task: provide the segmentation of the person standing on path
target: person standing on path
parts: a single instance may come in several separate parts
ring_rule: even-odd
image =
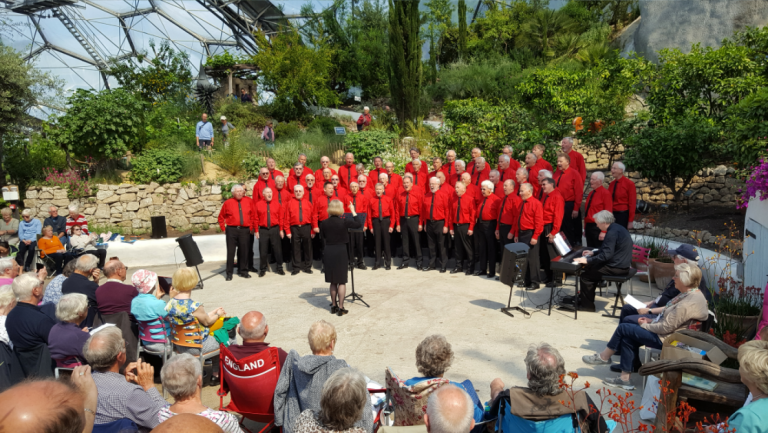
[[[210,150],[214,143],[214,135],[212,123],[208,122],[208,115],[205,113],[203,113],[201,118],[202,120],[196,124],[196,144],[200,150]]]

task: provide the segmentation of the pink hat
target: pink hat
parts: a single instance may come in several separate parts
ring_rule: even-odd
[[[158,281],[158,277],[156,273],[148,270],[141,269],[136,271],[133,275],[131,280],[133,284],[141,294],[145,294],[151,292],[156,286]]]

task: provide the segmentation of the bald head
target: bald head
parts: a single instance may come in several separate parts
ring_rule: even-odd
[[[471,182],[471,176],[468,172],[464,172],[461,176],[461,183],[462,181],[465,185],[469,185]]]
[[[152,433],[173,433],[185,431],[200,433],[223,433],[222,428],[210,420],[200,415],[188,413],[178,414],[159,424],[156,428],[152,430]]]
[[[49,431],[71,433],[82,432],[85,425],[84,399],[77,389],[68,383],[51,380],[39,380],[22,383],[7,390],[0,395],[0,427],[2,431],[15,432],[42,432]]]
[[[267,321],[263,314],[257,311],[250,311],[243,316],[239,325],[238,332],[243,339],[244,342],[263,342],[267,335],[268,331]]]
[[[465,391],[453,385],[448,384],[439,388],[430,395],[427,405],[427,409],[424,418],[427,429],[429,433],[467,433],[474,427],[473,410],[473,404],[471,399]]]
[[[440,184],[444,184],[446,181],[446,177],[444,173],[440,171],[435,174],[435,177],[439,178]]]

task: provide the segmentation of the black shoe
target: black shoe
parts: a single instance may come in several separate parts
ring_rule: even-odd
[[[387,265],[385,266],[385,270],[391,270],[391,266]]]
[[[445,268],[441,268],[440,271],[440,273],[446,273],[447,269]]]
[[[465,275],[469,276],[474,274],[473,273],[471,270],[467,270],[466,272],[465,270]]]
[[[376,264],[372,267],[372,271],[373,269],[374,271],[379,269],[380,267]]]
[[[487,274],[487,279],[495,279],[498,277],[494,276],[496,275],[490,274],[488,276]]]
[[[331,310],[331,314],[336,314],[338,312],[339,308],[336,306],[332,306],[330,312]]]
[[[578,311],[585,312],[593,312],[593,314],[596,310],[594,305],[590,306],[580,305],[578,307]],[[574,311],[576,307],[572,304],[566,304],[560,306],[561,309],[565,309],[570,311]]]
[[[217,387],[220,386],[220,377],[214,376],[210,377],[209,386]]]
[[[525,290],[537,290],[540,288],[540,284],[538,283],[532,283],[530,284],[525,286]]]
[[[460,273],[464,271],[460,268],[455,268],[449,273],[453,274]]]
[[[302,272],[309,274],[313,274],[313,271],[310,269],[306,270],[302,270]]]
[[[543,285],[548,286],[553,283],[553,279],[549,278],[546,278],[542,283]]]
[[[404,262],[396,268],[399,270],[403,269],[408,268],[408,267],[407,263]]]
[[[291,272],[292,277],[293,276],[299,274],[301,271],[297,269],[296,269]]]
[[[339,308],[336,314],[339,316],[342,316],[348,314],[348,310],[341,308]]]
[[[257,273],[259,271],[254,267],[250,267],[249,270],[251,272]]]
[[[357,267],[358,269],[363,270],[367,270],[367,266],[364,264],[358,264]]]
[[[249,274],[240,274],[238,275],[242,278],[246,278],[247,279],[251,278],[251,275]]]
[[[426,271],[431,271],[436,270],[436,268],[431,266],[430,266],[423,268],[423,271],[428,272]]]
[[[495,279],[496,281],[500,281],[500,277],[498,276],[496,276]]]
[[[283,269],[282,268],[278,268],[276,271],[277,274],[280,275],[285,275],[285,273]]]
[[[265,271],[262,271],[258,272],[258,277],[261,278],[265,276]]]
[[[227,274],[225,278],[226,281],[231,281],[233,277],[232,274]]]

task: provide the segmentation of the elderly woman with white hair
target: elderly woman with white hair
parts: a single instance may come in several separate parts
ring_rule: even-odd
[[[249,262],[249,251],[251,247],[251,233],[258,228],[256,221],[256,211],[254,201],[246,197],[244,188],[239,184],[232,187],[232,197],[224,202],[218,217],[218,222],[221,229],[225,233],[227,253],[226,264],[226,281],[232,281],[236,249],[238,254],[238,265],[239,275],[243,278],[251,278],[248,270],[254,266]]]
[[[19,222],[19,229],[18,233],[19,239],[19,250],[16,257],[18,264],[23,267],[25,272],[29,272],[36,257],[35,251],[37,244],[37,235],[41,234],[42,228],[42,224],[39,219],[33,218],[31,209],[24,209],[22,212],[23,221]]]
[[[12,285],[4,285],[0,287],[0,342],[4,343],[12,348],[12,344],[5,326],[8,313],[14,308],[17,302],[16,296],[12,290]]]
[[[71,236],[72,234],[72,227],[76,225],[80,226],[84,234],[88,235],[89,233],[87,220],[84,215],[79,213],[79,207],[78,203],[74,202],[68,206],[68,211],[69,213],[66,220],[67,234]]]
[[[178,354],[167,360],[161,370],[161,378],[164,388],[174,399],[174,404],[162,408],[158,413],[158,418],[161,423],[178,414],[194,414],[209,419],[220,427],[226,433],[241,433],[242,431],[235,416],[227,412],[210,409],[202,403],[201,394],[203,381],[201,364],[198,359],[189,354]]]
[[[18,232],[19,224],[19,220],[13,217],[12,210],[7,207],[0,210],[2,217],[0,221],[0,241],[8,242],[9,245],[15,245],[19,243]]]
[[[73,249],[77,250],[78,249],[83,250],[85,253],[93,255],[99,258],[99,268],[104,268],[106,258],[107,250],[97,248],[96,244],[99,238],[93,233],[89,234],[85,233],[82,226],[76,224],[70,227],[71,234],[69,238],[70,243]]]
[[[294,433],[368,433],[365,429],[354,425],[363,415],[363,411],[369,411],[369,396],[365,376],[352,368],[343,368],[334,372],[323,385],[319,413],[309,409],[304,410],[299,417],[294,428]]]
[[[55,360],[58,367],[70,368],[84,364],[83,347],[90,335],[87,328],[80,329],[79,324],[84,321],[88,314],[88,299],[84,294],[72,293],[62,296],[56,307],[56,318],[60,321],[50,329],[48,339],[51,358]]]
[[[675,332],[686,328],[697,321],[705,321],[708,317],[708,311],[707,300],[698,287],[701,279],[701,270],[696,266],[685,263],[675,265],[676,272],[674,278],[675,286],[681,293],[673,299],[661,310],[659,315],[656,319],[640,318],[637,325],[628,323],[620,323],[604,350],[600,353],[596,353],[582,358],[585,363],[593,365],[611,365],[611,356],[619,353],[621,374],[619,377],[604,380],[603,383],[609,386],[630,390],[635,388],[630,381],[630,376],[636,361],[639,357],[639,349],[643,346],[660,350],[664,341]]]
[[[321,405],[324,385],[334,372],[349,367],[345,360],[337,359],[333,355],[337,339],[335,327],[323,319],[311,325],[308,338],[312,354],[301,357],[295,349],[290,351],[281,371],[274,394],[275,426],[282,426],[284,433],[294,433],[297,421],[304,411],[309,410],[318,415],[324,409]],[[361,416],[355,419],[354,426],[368,432],[372,431],[373,423],[372,410],[363,410]],[[366,405],[370,407],[370,398],[366,393]]]
[[[741,345],[738,350],[739,371],[742,383],[747,386],[752,396],[752,400],[732,415],[728,422],[728,431],[754,433],[765,432],[768,425],[768,341],[754,340]]]

